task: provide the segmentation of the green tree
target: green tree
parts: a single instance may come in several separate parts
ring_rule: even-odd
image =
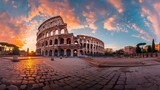
[[[152,52],[152,49],[150,45],[149,45],[147,49],[147,52]]]
[[[152,52],[155,52],[155,43],[153,38],[152,43]]]

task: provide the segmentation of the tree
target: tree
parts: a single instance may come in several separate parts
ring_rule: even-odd
[[[152,43],[152,52],[155,52],[155,43],[153,38]]]
[[[138,44],[136,48],[136,53],[141,53],[141,49]]]
[[[147,49],[147,52],[152,52],[152,49],[150,45],[149,45]]]
[[[15,46],[13,49],[13,55],[19,55],[19,48]]]

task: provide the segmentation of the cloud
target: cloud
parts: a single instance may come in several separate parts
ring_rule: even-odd
[[[95,23],[96,22],[95,13],[91,11],[89,12],[87,12],[83,11],[82,14],[86,19],[86,22],[89,28],[92,29],[92,33],[95,33],[97,29],[97,27]]]
[[[139,0],[139,3],[143,3],[143,0]]]
[[[122,13],[124,10],[123,5],[121,0],[107,0],[108,2],[116,8],[119,13]]]
[[[0,41],[6,42],[10,43],[15,44],[20,47],[21,47],[25,44],[25,40],[24,39],[27,35],[28,34],[27,31],[27,27],[21,22],[17,19],[15,18],[10,18],[6,12],[1,12],[0,15],[0,33],[1,33],[0,37]]]
[[[116,16],[115,15],[105,20],[104,25],[104,29],[106,29],[110,31],[117,31],[118,29],[117,30],[115,26],[116,24],[115,20]]]
[[[68,27],[71,29],[75,29],[82,28],[82,25],[80,24],[81,22],[78,16],[77,18],[76,15],[74,13],[74,9],[70,7],[70,6],[67,0],[64,0],[64,2],[58,1],[52,1],[52,2],[48,0],[40,0],[36,1],[40,4],[39,5],[35,5],[38,3],[34,2],[30,1],[32,0],[28,0],[29,4],[30,7],[31,5],[31,9],[29,13],[28,14],[28,18],[27,16],[25,20],[28,22],[35,18],[37,16],[41,16],[41,18],[47,18],[60,15],[63,19],[66,24],[67,22]]]
[[[155,34],[157,39],[160,40],[160,17],[158,9],[160,8],[159,6],[160,4],[156,3],[154,4],[153,5],[153,6],[155,10],[155,12],[151,11],[148,7],[144,6],[142,8],[142,14],[147,16],[148,21],[151,22],[151,26],[153,27],[154,34]],[[157,4],[158,4],[158,5],[157,6]],[[146,24],[147,24],[147,23],[146,22]],[[151,30],[152,30],[152,29],[151,28]]]
[[[134,37],[140,38],[147,41],[151,41],[152,39],[152,37],[144,30],[143,30],[136,25],[137,24],[132,24],[132,27],[138,32],[140,33],[137,35],[131,35]]]

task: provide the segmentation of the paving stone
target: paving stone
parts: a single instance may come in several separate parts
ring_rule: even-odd
[[[27,86],[28,85],[21,85],[20,88],[22,90],[26,90]]]
[[[1,84],[0,86],[0,90],[2,90],[6,89],[6,85],[5,84]]]
[[[48,86],[44,86],[43,89],[44,90],[53,90]]]
[[[116,90],[123,90],[124,89],[124,85],[117,85],[113,88]]]
[[[7,87],[9,90],[18,90],[18,87],[14,85],[11,85]]]

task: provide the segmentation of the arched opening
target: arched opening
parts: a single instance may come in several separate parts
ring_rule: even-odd
[[[55,33],[55,35],[58,35],[58,30],[56,30]]]
[[[41,55],[44,56],[44,52],[43,50]]]
[[[71,44],[71,39],[69,38],[67,38],[67,44]]]
[[[54,44],[58,44],[58,39],[55,39]]]
[[[62,29],[61,32],[61,34],[64,34],[64,29]]]
[[[52,45],[52,40],[50,40],[50,45]]]
[[[65,50],[61,49],[59,54],[60,56],[64,56],[64,51]]]
[[[60,40],[60,44],[64,44],[64,39],[62,37]]]
[[[71,56],[71,50],[69,49],[67,49],[66,54],[67,52],[67,56]]]
[[[46,49],[45,54],[46,57],[48,55],[48,51]]]
[[[80,54],[83,55],[83,51],[81,50],[80,49]]]
[[[77,45],[78,43],[78,41],[76,41],[73,43]]]
[[[52,56],[52,50],[49,51],[49,56]]]
[[[48,37],[49,36],[48,31],[46,35]]]
[[[93,53],[92,50],[90,54],[91,54],[92,57]]]
[[[52,32],[51,30],[50,35],[53,36],[53,31]]]
[[[58,56],[58,50],[55,50],[54,52],[54,56]]]
[[[77,56],[78,54],[78,52],[75,48],[73,51],[73,56]]]
[[[48,46],[48,41],[46,41],[46,46]]]

